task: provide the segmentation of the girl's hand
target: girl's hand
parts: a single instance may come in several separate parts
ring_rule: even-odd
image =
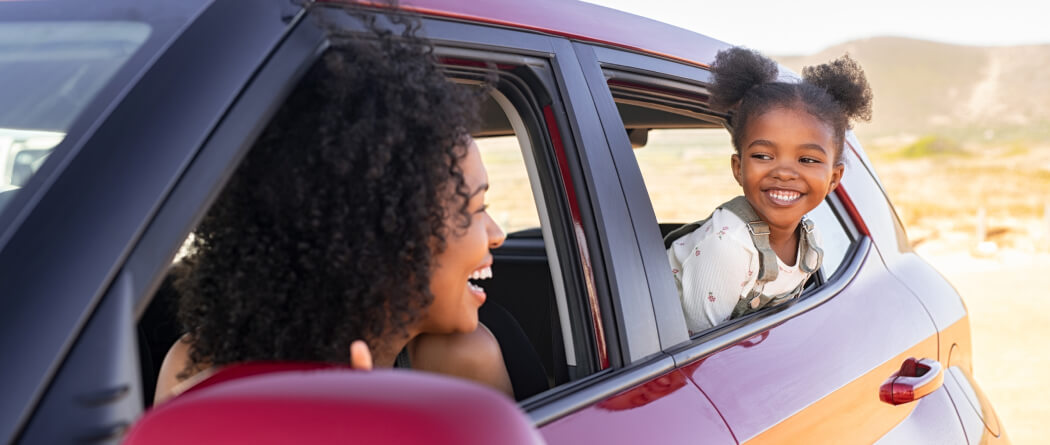
[[[350,346],[350,369],[369,371],[373,369],[373,359],[368,345],[362,340],[354,340]]]

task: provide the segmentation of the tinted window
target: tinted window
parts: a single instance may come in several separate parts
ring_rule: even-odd
[[[150,27],[146,24],[127,22],[29,22],[25,23],[0,23],[0,137],[0,211],[15,191],[22,187],[48,157],[54,147],[59,144],[73,121],[106,83],[150,34]]]

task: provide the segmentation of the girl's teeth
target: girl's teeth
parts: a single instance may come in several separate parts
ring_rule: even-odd
[[[800,193],[796,192],[777,191],[769,192],[770,196],[777,200],[784,201],[793,201],[800,197]]]

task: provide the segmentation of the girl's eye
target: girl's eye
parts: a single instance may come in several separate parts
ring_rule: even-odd
[[[772,156],[762,153],[755,153],[757,154],[752,154],[751,157],[755,159],[766,160],[771,160]]]
[[[481,206],[481,208],[475,213],[482,213],[486,212],[489,206],[487,205],[489,204],[485,204]]]
[[[809,157],[804,157],[800,159],[801,164],[802,163],[821,163],[822,161],[818,159]]]

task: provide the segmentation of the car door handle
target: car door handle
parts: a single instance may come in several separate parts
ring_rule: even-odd
[[[915,401],[939,389],[943,383],[943,369],[941,363],[936,360],[908,358],[904,361],[899,371],[895,373],[880,386],[880,400],[893,405],[898,405]]]

